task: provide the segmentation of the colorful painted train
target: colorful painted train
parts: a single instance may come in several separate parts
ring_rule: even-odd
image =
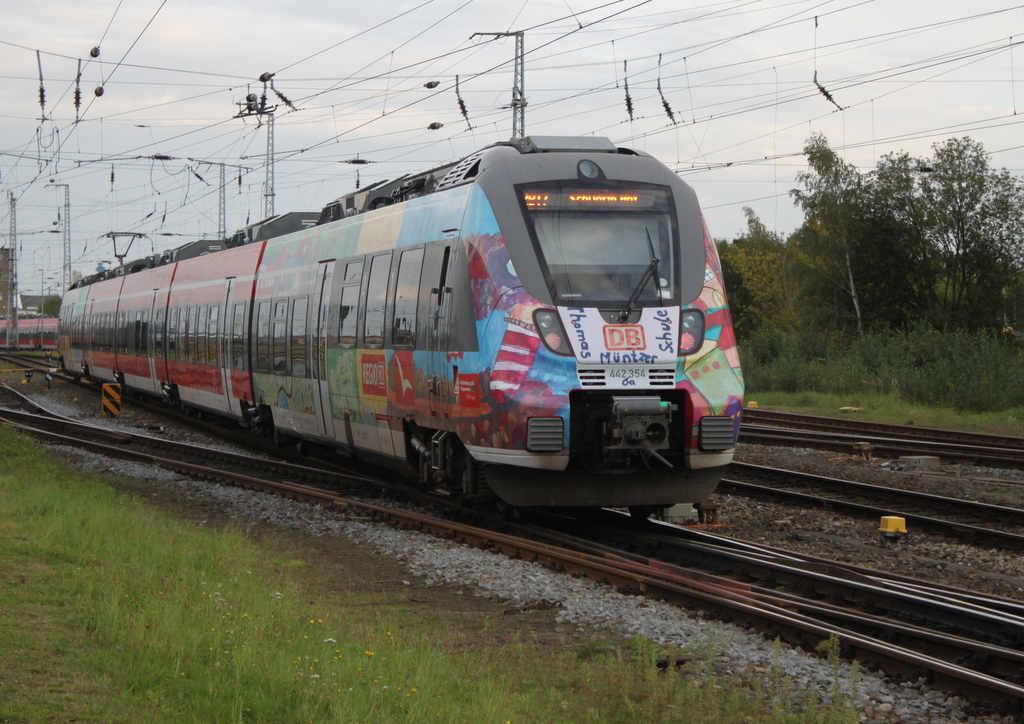
[[[717,254],[692,189],[654,158],[598,138],[534,137],[493,145],[453,164],[362,189],[333,202],[293,232],[272,236],[275,219],[245,230],[205,255],[163,254],[80,283],[66,293],[61,311],[60,356],[64,370],[164,398],[173,404],[226,416],[280,442],[314,443],[407,469],[429,485],[472,496],[494,494],[511,505],[628,506],[644,511],[705,500],[732,458],[740,422],[743,382]]]
[[[57,350],[58,317],[24,317],[18,319],[17,330],[12,329],[13,325],[6,319],[0,319],[0,348],[5,349],[30,350]]]

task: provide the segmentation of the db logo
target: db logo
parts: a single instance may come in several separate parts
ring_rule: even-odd
[[[383,397],[387,397],[385,356],[381,354],[364,354],[361,360],[361,370],[362,394]]]
[[[618,326],[605,326],[603,329],[605,345],[608,350],[641,350],[646,348],[644,329],[641,325],[620,325]]]

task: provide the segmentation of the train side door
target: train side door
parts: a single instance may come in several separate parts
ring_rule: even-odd
[[[431,417],[449,418],[451,402],[455,391],[455,384],[447,357],[449,334],[452,288],[450,276],[454,251],[452,242],[446,241],[437,248],[437,254],[424,272],[424,284],[429,285],[429,295],[426,310],[426,348],[428,352],[426,365],[427,395]]]
[[[222,307],[223,311],[221,315],[222,321],[219,327],[219,332],[216,342],[210,346],[216,349],[217,361],[222,378],[222,386],[224,393],[224,409],[230,412],[236,411],[234,404],[235,395],[233,389],[231,372],[233,359],[231,346],[233,336],[239,333],[234,328],[235,323],[232,305],[235,278],[228,278]]]
[[[317,430],[319,434],[331,438],[336,437],[329,393],[328,336],[329,336],[330,300],[335,264],[334,260],[319,263],[314,294],[314,304],[311,312],[312,320],[312,353],[311,358],[312,366],[313,396],[317,421]]]

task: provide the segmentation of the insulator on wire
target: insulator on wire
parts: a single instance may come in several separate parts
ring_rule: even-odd
[[[285,105],[293,110],[298,110],[288,98],[275,87],[273,81],[270,81],[270,86],[273,91],[277,96]]]
[[[39,100],[41,111],[41,120],[45,120],[45,92],[42,68],[41,63],[41,55],[39,50],[36,51],[37,57],[37,61],[39,76]]]
[[[74,96],[74,105],[76,112],[76,122],[78,122],[82,99],[81,86],[81,58],[78,61],[78,68],[75,85]]]
[[[813,82],[821,94],[840,111],[845,110],[833,97],[829,92],[818,80],[817,72],[815,69]]]
[[[627,67],[628,61],[624,61],[624,82],[625,102],[627,111],[630,121],[634,120],[633,104],[632,99],[629,93],[628,84]]]
[[[112,164],[111,168],[110,177],[111,190],[113,190],[115,178],[114,166]]]
[[[677,124],[674,114],[669,104],[662,91],[660,79],[660,74],[662,58],[662,54],[659,53],[658,60],[658,67],[657,90],[661,99],[664,108],[669,118],[673,125]]]
[[[677,124],[674,114],[667,100],[662,92],[660,81],[660,77],[657,82],[657,89],[661,98],[662,103],[665,110],[669,118],[673,125]]]
[[[456,77],[455,90],[460,111],[467,123],[467,126],[472,127],[469,120],[467,107],[460,93],[459,84],[459,77],[457,74]]]

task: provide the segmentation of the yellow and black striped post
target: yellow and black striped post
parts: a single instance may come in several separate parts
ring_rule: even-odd
[[[104,383],[102,386],[102,414],[109,416],[120,416],[121,412],[121,385],[114,383]]]

